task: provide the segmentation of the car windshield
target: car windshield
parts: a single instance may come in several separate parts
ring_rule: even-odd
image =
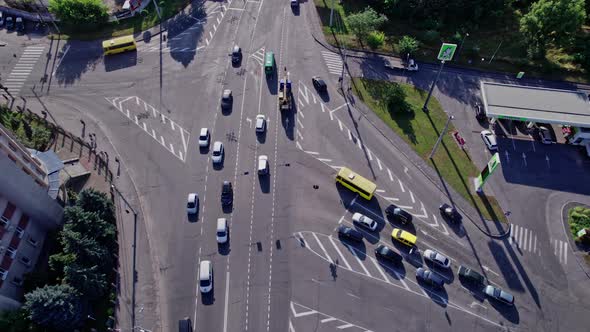
[[[199,136],[199,139],[204,140],[208,139],[207,138],[207,135],[205,134],[203,134]]]
[[[221,154],[221,150],[216,150],[214,151],[213,152],[214,157],[215,156],[219,156]]]
[[[225,231],[217,231],[217,236],[222,237],[226,236],[225,235]]]
[[[210,285],[210,281],[208,280],[200,280],[199,284],[200,284],[201,287],[208,287]]]
[[[187,205],[188,208],[193,208],[195,207],[195,203],[193,202],[188,202]]]

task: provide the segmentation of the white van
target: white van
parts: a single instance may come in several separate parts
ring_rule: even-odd
[[[228,240],[228,229],[227,222],[226,218],[218,218],[217,220],[216,235],[217,242],[220,244],[225,244]]]
[[[202,293],[207,293],[212,290],[213,276],[212,266],[211,261],[205,260],[200,262],[199,273],[199,288]]]

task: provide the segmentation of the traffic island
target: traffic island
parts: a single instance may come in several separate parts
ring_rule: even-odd
[[[421,111],[428,93],[409,84],[397,83],[359,78],[353,78],[353,92],[366,105],[392,130],[408,144],[438,175],[442,180],[443,186],[449,185],[471,204],[484,219],[505,222],[506,218],[496,199],[483,193],[479,194],[474,190],[472,179],[477,178],[480,171],[473,163],[467,149],[462,148],[453,134],[457,131],[450,122],[436,152],[429,158],[433,147],[447,124],[448,116],[443,110],[436,98],[431,97],[428,108],[429,112]]]

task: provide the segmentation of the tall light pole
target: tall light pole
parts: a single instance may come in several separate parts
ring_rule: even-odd
[[[461,51],[465,40],[469,35],[469,33],[465,33],[461,42],[458,50],[457,55],[458,57],[458,53],[459,55]]]
[[[447,131],[451,120],[455,118],[453,117],[455,116],[449,115],[444,128],[436,142],[429,156],[429,159],[432,159],[436,151],[444,136]]]
[[[61,35],[61,33],[54,20],[51,20],[52,23],[54,27],[58,33],[58,35]],[[46,8],[45,9],[49,14],[49,11],[47,7],[45,5],[41,0],[38,0],[38,1],[42,8]]]
[[[443,60],[442,60],[438,71],[434,81],[433,81],[426,99],[422,109],[424,112],[428,112],[428,108],[427,107],[432,94],[434,88],[439,78],[441,72],[444,66],[445,61]]]

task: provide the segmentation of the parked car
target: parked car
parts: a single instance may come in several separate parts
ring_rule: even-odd
[[[222,162],[224,157],[224,147],[222,142],[218,141],[216,141],[213,146],[212,157],[212,161],[214,164],[218,164]]]
[[[514,297],[513,295],[502,290],[501,289],[491,285],[487,285],[484,289],[484,293],[491,298],[503,303],[511,306],[514,305]]]
[[[481,104],[475,102],[474,107],[476,119],[482,121],[486,119],[486,115],[484,110]]]
[[[539,129],[539,136],[542,143],[548,145],[553,143],[553,139],[551,133],[549,129],[543,126],[540,126]]]
[[[416,235],[398,228],[394,228],[392,231],[391,235],[393,239],[408,246],[413,248],[414,247],[417,240],[417,239]]]
[[[445,256],[434,250],[428,249],[424,251],[423,255],[425,259],[429,260],[435,264],[436,265],[445,268],[450,268],[451,262],[451,260]]]
[[[354,222],[359,225],[372,231],[375,231],[378,225],[377,222],[366,216],[360,213],[354,213],[352,217],[353,222]]]
[[[487,280],[483,275],[472,269],[468,267],[461,265],[458,269],[458,273],[459,277],[464,279],[465,280],[474,284],[481,285],[485,285],[487,284]]]
[[[490,151],[495,151],[498,149],[497,144],[496,136],[490,131],[488,130],[484,130],[482,131],[481,131],[480,135],[482,139]]]
[[[313,77],[312,78],[312,82],[314,87],[318,92],[322,93],[327,91],[327,85],[324,80],[320,77],[319,76],[315,76]]]
[[[5,22],[4,17],[4,13],[0,11],[0,27],[2,27],[3,26]]]
[[[269,172],[268,156],[264,155],[260,155],[258,159],[258,174],[261,175],[267,175]]]
[[[187,204],[187,213],[190,214],[196,214],[198,211],[199,201],[198,194],[194,193],[190,193],[189,195],[188,193]]]
[[[22,17],[16,17],[15,22],[16,20],[16,31],[21,33],[24,32],[25,28],[24,22]]]
[[[221,108],[224,110],[230,109],[232,106],[233,102],[233,98],[232,91],[228,89],[227,89],[223,91],[223,92],[221,100]]]
[[[439,210],[443,218],[446,220],[457,223],[461,222],[462,218],[462,217],[455,208],[446,203],[444,203],[439,206]]]
[[[347,226],[342,225],[338,227],[338,235],[343,238],[344,238],[358,242],[361,242],[363,239],[363,235],[358,231],[352,228]]]
[[[232,62],[233,64],[237,64],[241,61],[242,57],[242,53],[241,48],[237,45],[235,45],[232,50],[231,57]]]
[[[444,281],[440,276],[433,272],[429,270],[420,267],[416,271],[416,277],[436,288],[442,288],[444,285]]]
[[[402,256],[393,250],[386,246],[382,244],[381,244],[374,250],[375,252],[376,257],[385,259],[390,261],[394,263],[400,263],[402,260]]]
[[[199,143],[199,147],[204,148],[204,147],[208,147],[210,143],[210,134],[208,128],[201,128],[198,142]]]
[[[266,130],[266,119],[264,115],[260,114],[259,113],[256,117],[255,128],[256,132],[259,133],[264,133]]]
[[[403,224],[411,223],[412,219],[412,215],[406,211],[394,205],[391,205],[386,208],[385,212],[387,217],[392,219]]]
[[[9,32],[10,31],[14,29],[14,21],[13,17],[9,16],[7,17],[6,18],[6,28]]]
[[[233,189],[232,185],[230,181],[224,181],[222,185],[221,197],[221,201],[222,205],[226,206],[231,204],[233,201]]]

